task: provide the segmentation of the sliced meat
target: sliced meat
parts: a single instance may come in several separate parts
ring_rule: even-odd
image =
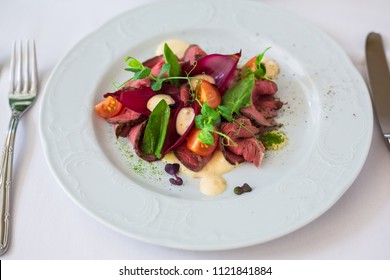
[[[131,80],[126,83],[124,87],[130,89],[137,89],[141,87],[150,87],[152,82],[151,78],[149,77],[146,78],[137,80]]]
[[[142,141],[145,127],[146,127],[147,122],[146,120],[141,123],[135,126],[130,130],[129,134],[129,138],[135,152],[139,157],[149,162],[151,162],[157,160],[157,158],[153,155],[145,155],[142,151]]]
[[[191,99],[190,87],[189,86],[187,83],[180,85],[180,100],[184,102],[184,104],[188,104]]]
[[[183,62],[187,62],[188,61],[190,65],[193,65],[193,63],[202,57],[206,55],[207,55],[207,53],[197,45],[190,45],[185,52],[183,56]]]
[[[223,143],[223,139],[224,138],[220,137],[219,144],[219,149],[222,153],[224,157],[229,163],[233,165],[237,165],[243,162],[245,162],[245,160],[242,155],[237,155],[227,149],[226,148],[225,143]]]
[[[164,61],[164,59],[163,55],[159,55],[154,57],[153,57],[147,60],[142,63],[145,67],[152,68],[157,64],[162,62],[160,61]]]
[[[132,126],[129,125],[125,123],[123,124],[114,124],[114,131],[117,138],[122,137],[126,137],[128,136],[130,131],[132,127]]]
[[[209,162],[213,155],[213,154],[204,157],[194,153],[187,148],[185,143],[175,149],[174,152],[175,155],[184,166],[191,170],[195,172],[202,170],[205,165]]]
[[[165,63],[165,60],[163,59],[161,60],[154,65],[151,69],[151,74],[156,77],[159,76],[160,73],[162,68]],[[168,75],[168,73],[164,73],[162,77],[167,77]]]
[[[278,90],[277,84],[274,82],[269,80],[261,79],[256,79],[252,93],[252,94],[255,98],[258,95],[274,95]]]
[[[233,164],[242,163],[240,162],[247,161],[253,163],[257,168],[260,164],[264,156],[264,147],[260,141],[254,136],[259,133],[259,129],[251,124],[251,122],[249,119],[241,117],[234,122],[226,123],[222,123],[221,128],[221,132],[229,136],[235,143],[220,143],[220,148],[226,159],[228,161]]]
[[[243,108],[240,109],[240,113],[245,116],[251,119],[256,125],[268,127],[276,126],[277,124],[277,122],[273,119],[267,119],[254,105],[250,105],[250,106]]]
[[[111,118],[108,118],[107,121],[108,122],[112,124],[126,124],[130,126],[134,126],[142,122],[147,119],[147,116],[136,112],[126,107],[124,107],[119,114]]]
[[[234,122],[226,122],[221,124],[221,131],[225,134],[229,136],[233,141],[240,138],[249,138],[259,133],[259,128],[256,127],[252,125],[251,121],[247,118],[243,117],[239,117],[241,118],[237,118]]]
[[[260,96],[257,98],[252,98],[255,100],[252,100],[253,104],[256,108],[269,108],[273,109],[278,110],[282,107],[284,103],[274,96],[270,96],[262,95],[264,96]]]
[[[263,127],[270,127],[279,125],[274,119],[277,115],[279,109],[283,106],[283,102],[274,96],[278,89],[276,83],[272,81],[266,80],[256,80],[254,87],[251,94],[251,105],[247,107],[240,109],[240,113],[249,118],[258,126]]]
[[[264,153],[265,149],[262,143],[254,137],[250,138],[242,139],[237,139],[236,141],[237,145],[231,145],[226,147],[226,149],[237,155],[241,155],[246,161],[253,163],[256,167],[260,166],[261,163],[264,156]]]

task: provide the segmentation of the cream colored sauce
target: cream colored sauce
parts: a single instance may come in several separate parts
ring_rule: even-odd
[[[266,57],[264,57],[262,61],[262,64],[263,62],[266,69],[266,74],[269,78],[274,79],[276,79],[279,73],[279,67],[278,63],[274,60]]]
[[[211,174],[220,175],[224,174],[230,171],[236,167],[236,166],[229,163],[224,157],[220,150],[216,150],[213,156],[206,166],[204,166],[202,170],[198,172],[195,172],[187,168],[182,164],[180,162],[174,154],[175,153],[169,153],[162,159],[166,162],[171,163],[179,163],[181,167],[179,171],[193,178],[200,178],[208,176]]]
[[[226,182],[222,175],[230,171],[237,166],[229,163],[224,157],[220,150],[216,150],[213,156],[206,166],[205,165],[201,171],[197,172],[190,170],[183,165],[180,162],[177,158],[172,152],[166,155],[162,160],[169,163],[180,163],[180,171],[181,172],[193,178],[201,178],[200,183],[200,190],[203,194],[208,195],[214,196],[219,194],[226,190]]]
[[[214,196],[218,195],[222,193],[226,190],[227,185],[226,181],[222,176],[215,174],[211,174],[209,175],[201,178],[200,183],[200,191],[204,194],[210,196]]]
[[[172,51],[174,53],[175,53],[178,58],[182,58],[189,45],[188,43],[182,40],[178,39],[170,39],[159,44],[155,52],[156,55],[160,55],[164,53],[164,46],[166,42],[167,44]]]

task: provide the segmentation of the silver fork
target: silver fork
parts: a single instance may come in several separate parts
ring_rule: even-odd
[[[27,46],[23,47],[23,42],[14,42],[10,68],[9,102],[12,113],[4,147],[2,153],[0,164],[0,205],[1,203],[0,214],[0,255],[4,254],[8,248],[10,236],[10,211],[12,176],[13,155],[16,131],[19,121],[25,112],[30,108],[34,101],[37,93],[38,85],[36,58],[35,44],[32,40],[27,42]]]

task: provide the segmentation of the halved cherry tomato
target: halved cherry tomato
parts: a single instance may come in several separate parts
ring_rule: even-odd
[[[210,107],[215,109],[220,105],[221,101],[221,97],[219,92],[217,88],[209,82],[205,80],[202,80],[198,85],[195,90],[197,97],[202,104],[207,103]]]
[[[98,115],[104,118],[108,118],[116,116],[121,110],[122,108],[122,104],[113,97],[109,96],[103,100],[95,106],[95,110]]]
[[[207,156],[214,152],[217,146],[217,142],[219,137],[216,133],[212,133],[214,138],[214,145],[204,144],[198,137],[198,136],[201,131],[201,130],[195,127],[191,130],[191,131],[187,139],[186,145],[188,149],[197,154],[201,156]]]

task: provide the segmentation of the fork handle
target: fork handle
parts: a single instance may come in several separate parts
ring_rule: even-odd
[[[12,174],[13,158],[13,154],[15,139],[16,130],[19,122],[20,117],[17,115],[12,115],[10,120],[9,127],[4,147],[2,151],[2,155],[0,165],[0,196],[1,210],[0,233],[0,255],[4,254],[7,250],[9,245],[10,229],[10,212],[11,196]]]

